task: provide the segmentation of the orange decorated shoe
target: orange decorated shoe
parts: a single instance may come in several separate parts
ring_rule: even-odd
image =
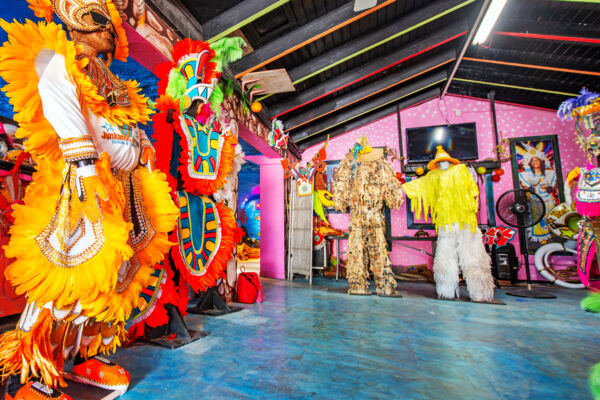
[[[71,397],[55,389],[50,388],[42,383],[35,381],[30,381],[18,390],[14,397],[7,394],[5,396],[5,400],[50,400],[48,399],[57,400],[72,400]]]
[[[124,394],[128,388],[130,380],[129,373],[124,369],[118,365],[102,357],[95,356],[79,364],[74,365],[72,375],[72,379],[77,382],[94,386],[113,391],[120,396]]]

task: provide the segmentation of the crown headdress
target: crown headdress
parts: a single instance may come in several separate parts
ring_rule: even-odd
[[[557,114],[561,120],[569,120],[576,116],[576,141],[589,159],[600,156],[600,94],[589,91],[584,87],[580,92],[579,96],[564,101],[559,107]],[[591,134],[586,137],[580,123],[587,129],[591,130]]]
[[[27,0],[31,9],[32,9],[37,17],[43,18],[50,22],[53,18],[54,11],[61,21],[73,30],[85,32],[94,32],[103,29],[110,29],[116,37],[118,42],[115,51],[114,58],[125,61],[128,55],[128,43],[125,31],[122,25],[122,20],[116,7],[111,0]]]

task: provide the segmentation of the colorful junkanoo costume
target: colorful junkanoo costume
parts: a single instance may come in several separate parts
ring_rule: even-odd
[[[600,280],[592,278],[593,260],[598,257],[597,249],[600,248],[600,167],[594,165],[600,155],[600,94],[587,91],[584,87],[578,97],[567,100],[561,104],[557,113],[560,118],[564,120],[576,117],[576,139],[588,160],[586,168],[579,168],[571,172],[567,178],[568,183],[578,178],[578,185],[576,195],[576,210],[584,218],[579,222],[580,230],[578,237],[578,273],[583,285],[596,289],[600,289]],[[587,137],[579,125],[580,121],[584,127],[591,130],[591,134]]]
[[[153,150],[147,137],[137,124],[149,121],[151,112],[135,81],[121,81],[111,73],[103,59],[81,56],[82,47],[67,39],[67,33],[56,23],[7,23],[0,20],[0,25],[8,34],[9,39],[0,50],[0,75],[8,82],[4,89],[15,109],[15,120],[21,124],[16,136],[25,138],[25,145],[38,167],[21,206],[15,206],[10,242],[5,248],[7,256],[17,259],[4,273],[19,293],[27,294],[27,305],[16,328],[0,336],[0,371],[2,379],[19,372],[23,382],[36,375],[49,386],[63,385],[63,361],[78,354],[86,357],[114,351],[125,337],[124,323],[137,304],[141,289],[155,282],[153,266],[161,261],[172,245],[167,235],[175,226],[179,211],[171,200],[164,174],[141,165],[141,159],[151,161]],[[127,56],[127,43],[118,12],[110,0],[54,0],[51,4],[41,0],[32,5],[37,16],[51,17],[53,9],[71,30],[90,32],[111,28],[118,42],[114,58],[125,60]],[[125,391],[129,382],[123,369],[116,367],[113,377],[98,376],[74,369],[74,377],[82,381]],[[103,363],[103,359],[89,360]]]
[[[477,225],[476,213],[478,209],[478,188],[472,176],[465,165],[450,156],[438,145],[436,157],[428,165],[429,172],[425,176],[404,184],[403,188],[407,196],[411,201],[411,209],[419,219],[423,213],[426,219],[430,212],[438,235],[437,247],[434,258],[433,269],[437,293],[440,298],[451,299],[459,297],[459,266],[466,281],[469,294],[473,301],[482,302],[491,302],[494,297],[494,284],[491,272],[491,260],[484,247],[481,232]],[[444,162],[448,167],[445,171],[439,164]]]
[[[349,286],[348,294],[368,294],[368,286],[369,268],[374,276],[377,294],[384,296],[396,295],[396,281],[392,272],[385,236],[385,223],[382,211],[384,202],[391,208],[399,208],[403,202],[402,187],[389,163],[383,154],[383,149],[371,149],[364,136],[353,148],[353,155],[349,155],[342,161],[335,177],[333,189],[333,199],[336,209],[344,211],[350,206],[350,223],[347,260],[347,275]]]
[[[179,282],[171,282],[169,276],[162,288],[162,299],[155,311],[142,321],[151,328],[164,321],[166,314],[161,303],[177,304],[181,314],[185,315],[187,304],[188,284],[196,291],[202,291],[215,285],[218,279],[223,277],[234,249],[242,234],[233,212],[225,203],[233,197],[235,180],[243,162],[244,154],[236,136],[237,128],[234,123],[221,122],[213,110],[218,111],[223,95],[216,85],[223,64],[241,57],[240,38],[225,38],[210,45],[206,42],[187,39],[176,43],[171,54],[173,61],[159,64],[156,69],[159,80],[159,97],[156,103],[158,111],[153,117],[157,152],[157,166],[166,172],[172,195],[180,207],[181,214],[171,239],[179,244],[171,249],[170,257],[179,273]],[[144,335],[143,324],[136,320],[133,328],[135,337]],[[167,265],[166,274],[174,275]]]

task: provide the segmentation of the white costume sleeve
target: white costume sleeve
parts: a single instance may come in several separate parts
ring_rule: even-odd
[[[79,100],[77,89],[72,79],[67,73],[64,56],[49,50],[42,50],[36,58],[36,69],[39,79],[38,88],[42,103],[44,115],[56,132],[59,138],[59,143],[66,162],[72,162],[84,159],[97,158],[98,154],[91,137],[88,133]]]

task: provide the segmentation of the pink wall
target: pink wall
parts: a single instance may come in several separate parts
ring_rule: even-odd
[[[495,157],[491,110],[489,101],[449,95],[442,100],[434,99],[414,107],[401,111],[401,124],[404,138],[405,128],[458,123],[475,122],[477,127],[479,154],[480,160],[490,157]],[[498,130],[502,132],[504,138],[546,135],[558,135],[563,176],[576,166],[585,165],[585,158],[575,143],[573,132],[573,122],[561,122],[552,111],[500,103],[496,103],[496,109]],[[387,146],[398,150],[399,146],[398,124],[396,113],[372,123],[331,139],[327,148],[327,160],[340,160],[360,136],[367,136],[371,146]],[[395,244],[390,255],[393,265],[404,265],[427,264],[431,266],[432,258],[417,251]],[[412,236],[416,231],[407,229],[405,204],[401,209],[392,211],[392,235],[397,236]],[[507,190],[513,188],[510,161],[501,165],[506,173],[494,186],[494,195],[496,199]],[[344,229],[348,228],[348,215],[334,214],[329,217],[333,226]],[[319,144],[304,150],[302,163],[308,162],[323,144]],[[431,252],[431,245],[414,242],[403,243]],[[480,222],[486,223],[485,202],[482,198],[480,216]],[[400,163],[396,160],[391,164],[396,171],[400,171]],[[532,263],[531,267],[534,279],[538,276]],[[483,199],[484,186],[480,183],[480,189]],[[513,240],[514,244],[518,247],[518,240]]]
[[[285,279],[285,218],[284,179],[280,159],[270,158],[263,156],[246,156],[245,159],[256,163],[260,166],[260,193],[261,215],[260,231],[261,239],[260,270],[261,276],[279,279]]]

